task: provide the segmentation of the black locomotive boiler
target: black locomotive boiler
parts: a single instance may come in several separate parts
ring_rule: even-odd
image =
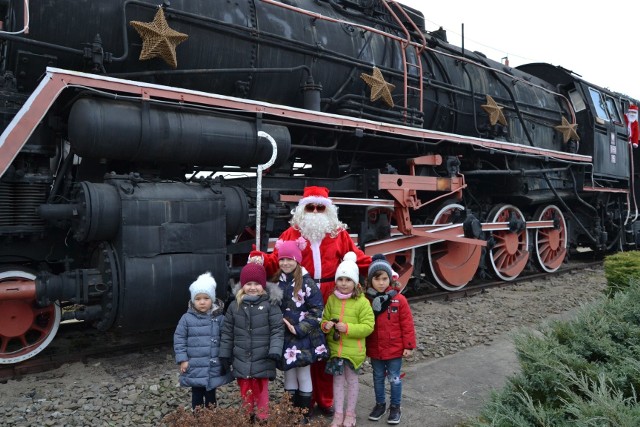
[[[554,273],[574,250],[584,246],[602,252],[635,248],[639,236],[635,160],[623,114],[637,100],[584,80],[564,67],[541,63],[512,68],[447,43],[445,31],[425,32],[423,14],[392,0],[252,0],[240,1],[176,0],[160,3],[140,0],[30,1],[4,0],[0,2],[1,31],[0,244],[0,363],[16,363],[40,353],[54,338],[61,323],[77,319],[104,331],[142,331],[173,326],[185,308],[189,283],[204,271],[212,271],[223,297],[254,243],[265,250],[288,224],[290,212],[306,185],[326,185],[353,237],[367,253],[385,252],[405,286],[431,282],[447,290],[461,289],[476,277],[493,276],[512,281],[530,267]]]

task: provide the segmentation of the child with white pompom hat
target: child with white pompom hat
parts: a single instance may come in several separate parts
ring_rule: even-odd
[[[328,298],[323,314],[322,329],[327,335],[327,340],[330,351],[330,358],[326,366],[326,373],[334,375],[333,388],[335,413],[331,426],[335,427],[339,426],[350,427],[356,425],[356,416],[355,411],[359,389],[358,377],[359,371],[366,357],[366,337],[372,333],[375,321],[373,311],[359,283],[359,269],[356,263],[357,255],[349,251],[344,257],[335,274],[335,290]],[[347,403],[346,412],[344,408],[345,390]]]

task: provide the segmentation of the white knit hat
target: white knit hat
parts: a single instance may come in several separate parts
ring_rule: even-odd
[[[210,272],[205,272],[207,273],[202,274],[190,285],[189,290],[191,294],[191,301],[195,303],[195,298],[197,294],[206,294],[215,302],[216,288],[217,284],[214,278],[212,277]]]
[[[357,257],[354,252],[351,251],[346,253],[336,272],[335,276],[335,280],[341,277],[346,277],[352,280],[357,284],[359,283],[359,269],[356,263]]]

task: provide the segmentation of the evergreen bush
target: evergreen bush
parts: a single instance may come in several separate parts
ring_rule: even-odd
[[[472,426],[516,427],[521,426],[640,426],[640,408],[637,397],[640,384],[640,286],[627,286],[624,292],[613,292],[612,297],[579,309],[572,321],[553,321],[538,331],[525,330],[518,332],[514,339],[516,350],[521,367],[521,372],[510,378],[503,389],[492,394],[490,401],[483,409],[479,418],[471,422]]]
[[[604,265],[605,278],[607,279],[607,288],[606,293],[610,297],[616,293],[633,285],[637,286],[640,282],[640,251],[630,251],[628,252],[620,252],[612,255],[605,258]]]

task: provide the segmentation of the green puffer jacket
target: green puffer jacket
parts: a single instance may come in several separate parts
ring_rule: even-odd
[[[366,357],[366,343],[365,338],[373,332],[375,321],[373,311],[369,302],[366,297],[362,294],[356,298],[350,298],[342,300],[331,294],[328,299],[323,312],[322,329],[327,335],[327,342],[329,346],[331,358],[339,357],[351,361],[355,369],[359,369]],[[325,323],[333,319],[336,319],[347,324],[347,333],[341,333],[338,341],[334,340],[334,329],[327,331]]]

